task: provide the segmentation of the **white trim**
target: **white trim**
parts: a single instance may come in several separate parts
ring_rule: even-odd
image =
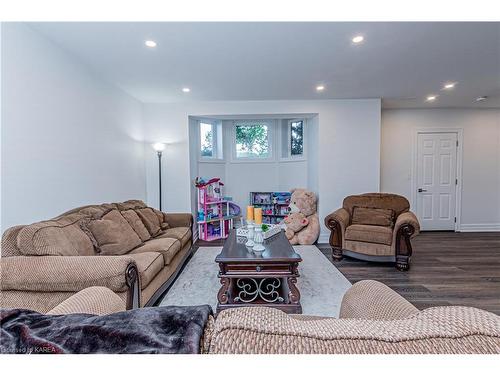
[[[287,135],[286,139],[287,139],[286,145],[287,149],[287,157],[282,157],[283,150],[284,146],[282,143],[283,135],[281,134],[282,130],[282,124],[279,124],[279,149],[280,151],[279,156],[279,160],[285,162],[303,161],[307,161],[307,130],[306,132],[307,124],[307,118],[295,118],[287,121],[287,125],[286,130]],[[291,122],[297,122],[301,121],[303,126],[303,151],[301,155],[291,155],[291,144],[290,140],[291,136]]]
[[[196,130],[197,144],[197,151],[198,161],[204,163],[223,163],[224,161],[223,157],[224,155],[222,148],[223,137],[221,133],[222,129],[219,124],[220,123],[216,120],[197,119],[197,124]],[[212,129],[212,150],[213,156],[201,156],[201,123],[207,124],[211,125]]]
[[[425,133],[456,133],[458,142],[456,166],[456,176],[457,180],[456,191],[456,207],[455,214],[456,218],[455,227],[455,231],[460,231],[461,227],[462,186],[463,135],[463,128],[445,128],[425,127],[423,128],[417,128],[413,129],[412,138],[412,153],[411,176],[411,187],[410,206],[413,207],[416,214],[416,193],[418,186],[417,187],[416,175],[418,158],[417,154],[418,146],[418,135]]]
[[[500,232],[500,223],[487,223],[483,224],[462,224],[459,231],[462,232]]]
[[[320,233],[319,237],[317,242],[320,243],[329,243],[329,241],[330,235],[327,233]]]

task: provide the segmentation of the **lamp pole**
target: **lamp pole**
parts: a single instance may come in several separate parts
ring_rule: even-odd
[[[162,211],[162,159],[162,153],[166,146],[164,143],[156,143],[152,145],[154,150],[157,152],[158,159],[159,185],[159,210]]]
[[[161,165],[162,159],[162,151],[157,151],[158,158],[159,172],[159,210],[162,211],[162,169]]]

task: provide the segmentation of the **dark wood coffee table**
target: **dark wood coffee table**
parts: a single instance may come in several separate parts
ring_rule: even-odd
[[[217,312],[228,308],[248,306],[264,306],[277,308],[285,312],[298,314],[302,312],[300,301],[300,293],[296,285],[298,275],[298,264],[303,260],[294,250],[282,231],[278,234],[264,241],[265,250],[261,253],[255,253],[245,246],[246,238],[236,236],[236,230],[232,230],[221,251],[215,260],[219,264],[220,270],[218,276],[222,285],[218,293],[218,299]]]

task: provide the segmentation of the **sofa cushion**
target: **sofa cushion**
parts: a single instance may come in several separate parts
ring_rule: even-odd
[[[162,254],[155,252],[144,252],[146,253],[129,254],[136,262],[140,277],[140,282],[141,290],[145,288],[161,270],[164,266],[164,262]]]
[[[181,248],[181,244],[179,240],[172,238],[156,238],[150,240],[146,242],[142,245],[132,250],[129,254],[138,254],[148,252],[157,252],[162,254],[164,259],[164,264],[167,265],[171,262],[175,255],[179,252]]]
[[[364,194],[347,196],[343,202],[343,206],[349,213],[352,217],[354,206],[362,207],[385,208],[394,210],[396,218],[402,213],[408,211],[410,206],[408,200],[404,197],[399,195],[387,193],[366,193]]]
[[[135,211],[131,209],[129,209],[121,212],[122,215],[127,221],[134,231],[135,231],[142,241],[146,241],[150,239],[151,235]]]
[[[345,239],[352,241],[357,241],[380,244],[391,245],[392,241],[392,229],[388,227],[369,225],[354,224],[347,227],[345,234]]]
[[[126,200],[128,201],[115,203],[118,209],[122,211],[126,210],[144,208],[148,206],[141,200]]]
[[[353,214],[351,224],[355,224],[370,225],[392,227],[394,224],[394,211],[391,209],[379,208],[375,208],[359,207],[357,206],[353,208]]]
[[[102,255],[120,255],[128,252],[141,244],[141,240],[139,237],[118,210],[111,210],[99,219],[90,221],[87,225],[92,234],[97,242],[98,250]]]
[[[157,238],[173,238],[179,240],[181,244],[181,247],[184,247],[188,242],[191,238],[192,235],[191,230],[189,227],[174,227],[176,228],[171,228],[166,230],[156,237]]]
[[[145,208],[136,209],[135,212],[136,212],[151,235],[151,236],[155,236],[159,234],[161,230],[161,222],[159,217],[155,211],[152,208],[149,207]]]
[[[84,215],[76,213],[60,217],[55,220],[44,221],[36,223],[23,227],[19,232],[17,236],[17,246],[23,255],[36,256],[52,255],[55,256],[65,256],[94,255],[94,247],[90,239],[80,226],[88,218]]]

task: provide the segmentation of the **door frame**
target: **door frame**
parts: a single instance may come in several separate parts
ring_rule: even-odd
[[[461,210],[462,202],[461,198],[462,194],[462,181],[463,137],[463,128],[422,128],[417,128],[413,129],[412,138],[412,155],[411,178],[411,192],[410,201],[411,207],[415,207],[415,211],[416,213],[417,187],[417,178],[416,178],[418,158],[417,152],[418,152],[418,134],[435,133],[456,133],[458,142],[456,161],[456,177],[457,181],[456,190],[456,206],[455,213],[456,217],[455,228],[455,232],[460,232],[461,222]]]

